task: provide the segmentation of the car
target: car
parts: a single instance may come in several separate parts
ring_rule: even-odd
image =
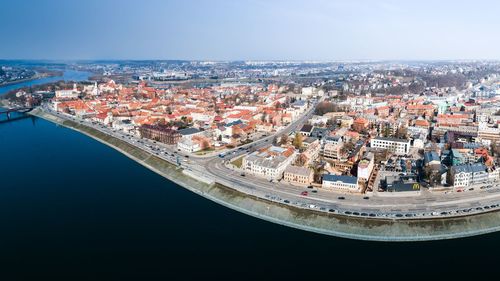
[[[304,191],[299,194],[303,196],[308,196],[308,191]]]
[[[336,211],[334,209],[330,209],[327,211],[334,213]]]
[[[310,192],[316,193],[319,191],[317,190],[313,190]]]
[[[363,199],[368,200],[370,198],[368,196],[364,196]]]
[[[291,202],[288,200],[284,200],[284,203],[288,203],[287,204]]]
[[[314,186],[311,185],[307,186],[307,188],[312,189],[313,187]]]
[[[343,200],[346,198],[342,196],[340,196],[336,199]]]
[[[241,173],[243,174],[240,174],[240,176],[245,177],[245,174]]]

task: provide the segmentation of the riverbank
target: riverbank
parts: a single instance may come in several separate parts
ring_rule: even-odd
[[[0,84],[0,87],[16,85],[22,83],[32,81],[39,79],[41,79],[53,77],[61,77],[63,76],[63,72],[60,72],[52,71],[50,72],[38,73],[32,77],[18,80],[14,81],[6,82]]]
[[[31,114],[82,133],[98,141],[111,147],[147,168],[189,190],[215,202],[243,213],[275,223],[308,231],[329,235],[355,239],[385,241],[415,241],[445,239],[469,236],[492,232],[500,230],[500,212],[491,212],[465,217],[413,221],[367,219],[347,217],[345,216],[301,209],[257,198],[234,190],[216,183],[210,184],[197,180],[184,174],[183,170],[122,140],[115,138],[96,130],[72,121],[62,119],[51,114],[35,109]]]

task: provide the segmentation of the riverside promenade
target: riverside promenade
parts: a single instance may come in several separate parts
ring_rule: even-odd
[[[416,220],[372,219],[360,218],[303,209],[286,205],[252,196],[214,182],[212,183],[189,176],[180,168],[154,155],[124,141],[79,123],[64,119],[36,108],[30,114],[77,131],[113,148],[147,168],[191,191],[217,203],[240,212],[271,222],[303,230],[340,237],[355,239],[383,241],[415,241],[445,239],[469,236],[492,232],[500,230],[500,212],[490,212],[461,217],[424,219]]]

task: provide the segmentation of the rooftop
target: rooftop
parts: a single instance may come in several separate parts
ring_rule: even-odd
[[[341,182],[351,184],[357,184],[357,177],[342,175],[338,175],[327,174],[323,175],[323,181],[337,182]]]

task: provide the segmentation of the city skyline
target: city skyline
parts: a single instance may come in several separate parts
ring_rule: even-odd
[[[495,50],[500,40],[492,35],[499,26],[500,21],[493,16],[499,5],[492,1],[443,1],[437,4],[426,0],[415,3],[399,3],[395,1],[378,1],[374,3],[367,1],[291,1],[243,1],[235,3],[228,1],[203,2],[199,1],[148,1],[147,5],[138,5],[130,1],[48,1],[26,1],[3,3],[0,12],[0,31],[8,41],[0,46],[0,59],[41,59],[64,60],[127,59],[218,60],[304,60],[327,61],[372,60],[459,60],[500,59]]]

